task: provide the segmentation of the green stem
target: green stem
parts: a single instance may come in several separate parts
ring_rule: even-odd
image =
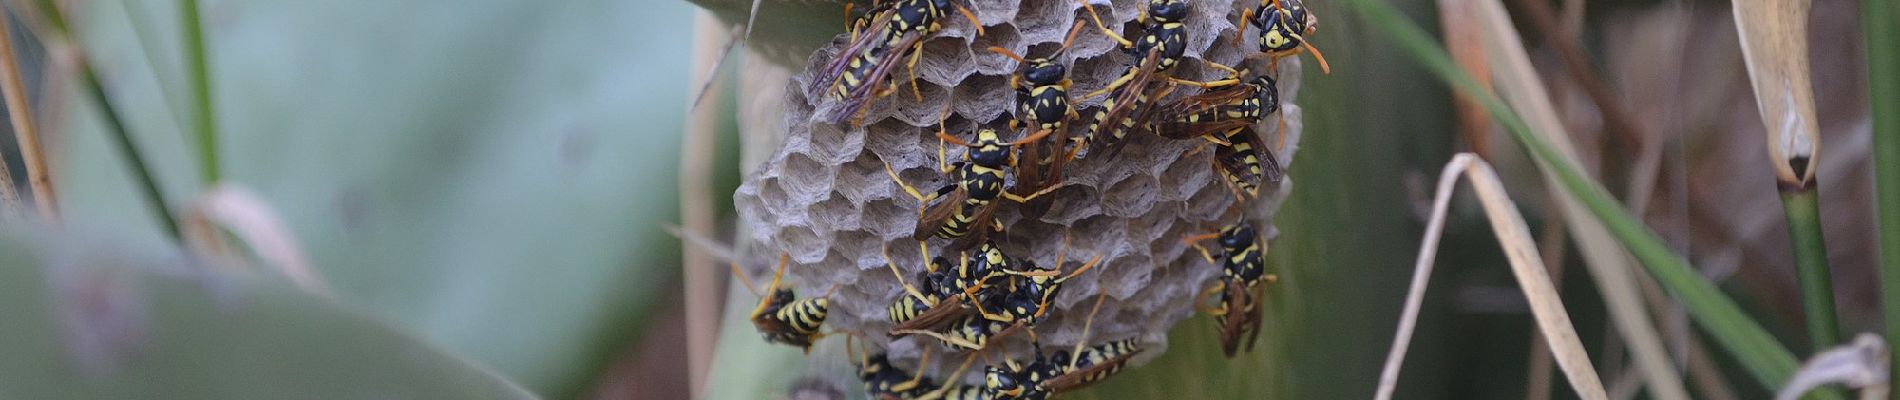
[[[118,150],[132,168],[147,199],[147,203],[174,240],[181,240],[182,231],[149,167],[126,127],[97,75],[90,65],[82,62],[79,67],[82,83],[88,93],[98,104]]]
[[[1630,251],[1669,293],[1685,306],[1694,320],[1766,388],[1779,388],[1797,368],[1797,358],[1761,326],[1745,314],[1739,306],[1691,268],[1687,261],[1673,253],[1662,240],[1625,209],[1602,187],[1565,160],[1551,145],[1531,132],[1529,126],[1495,95],[1453,64],[1445,50],[1430,38],[1436,37],[1393,11],[1389,5],[1375,0],[1348,0],[1349,4],[1367,18],[1370,25],[1382,29],[1416,60],[1458,90],[1476,98],[1542,166],[1551,170],[1566,190],[1584,204]],[[1816,392],[1816,398],[1839,399],[1840,393]]]
[[[153,214],[158,217],[166,232],[175,241],[182,240],[182,230],[148,165],[104,87],[96,72],[86,60],[82,54],[75,67],[78,71],[83,89],[100,107],[104,120],[117,148],[134,172]],[[73,35],[68,22],[58,6],[53,0],[39,0],[39,10],[55,33],[77,47],[78,39]]]
[[[199,8],[197,0],[183,0],[180,2],[185,44],[186,58],[193,81],[192,86],[196,102],[197,142],[201,159],[201,177],[207,186],[217,183],[220,178],[219,156],[217,138],[217,129],[207,63],[207,59]]]
[[[1900,333],[1900,11],[1892,0],[1862,0],[1863,29],[1868,60],[1869,100],[1871,106],[1875,183],[1878,201],[1880,258],[1886,330],[1890,341]],[[1900,368],[1891,368],[1890,382],[1900,382]],[[1894,391],[1891,399],[1900,400],[1900,391]]]
[[[1804,308],[1812,352],[1819,352],[1841,342],[1835,308],[1834,294],[1818,208],[1816,190],[1812,187],[1800,189],[1782,191],[1781,195],[1787,216],[1794,253],[1797,276],[1802,290]]]

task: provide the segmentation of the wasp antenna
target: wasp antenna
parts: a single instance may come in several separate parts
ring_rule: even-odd
[[[951,3],[955,8],[968,19],[977,32],[978,36],[982,36],[986,35],[982,26],[976,15],[969,9],[959,4]]]
[[[1076,270],[1071,272],[1066,276],[1060,279],[1065,281],[1079,275],[1084,272],[1097,266],[1104,257],[1100,255],[1097,255],[1081,267]]]
[[[1077,20],[1064,40],[1062,46],[1057,52],[1057,55],[1068,50],[1077,37],[1079,33],[1087,22]]]
[[[1061,245],[1058,249],[1056,263],[1053,265],[1057,268],[1060,269],[1066,260],[1066,251],[1069,246],[1071,238],[1071,229],[1065,228]]]
[[[1200,241],[1219,237],[1220,233],[1205,233],[1186,238],[1182,240],[1183,243],[1192,245]]]
[[[737,261],[731,261],[729,264],[731,270],[735,277],[739,279],[745,288],[755,296],[763,296],[759,290],[754,287],[752,282],[747,275],[739,265]]]
[[[1050,129],[1041,129],[1030,135],[1011,142],[1008,142],[1007,145],[1014,146],[1025,144],[1039,140],[1047,136],[1054,131]]]
[[[1307,40],[1299,35],[1293,35],[1300,39],[1302,46],[1314,55],[1315,59],[1319,62],[1324,74],[1330,74],[1330,68],[1328,63],[1321,52]]]
[[[977,145],[963,140],[954,136],[949,135],[947,132],[940,128],[937,135],[941,140],[967,147],[974,147]]]
[[[1023,57],[1005,48],[994,46],[990,46],[988,51],[1010,58],[1020,63],[1025,61]]]

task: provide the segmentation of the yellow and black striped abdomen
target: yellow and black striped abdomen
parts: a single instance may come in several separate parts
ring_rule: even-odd
[[[888,319],[894,324],[902,324],[915,318],[931,309],[934,304],[930,304],[906,293],[900,296],[898,300],[889,305],[887,309]]]
[[[1117,373],[1124,367],[1128,360],[1125,356],[1131,355],[1141,350],[1134,339],[1130,338],[1102,344],[1086,349],[1076,356],[1074,372],[1086,371],[1087,375],[1081,378],[1080,383],[1088,383],[1103,380]]]
[[[881,61],[886,52],[882,47],[866,48],[852,57],[834,86],[834,95],[838,98],[848,98],[851,93],[868,84],[869,76]]]
[[[813,299],[802,299],[794,301],[781,308],[774,314],[774,318],[782,322],[795,333],[803,335],[810,335],[817,334],[828,314],[828,298],[815,298]]]

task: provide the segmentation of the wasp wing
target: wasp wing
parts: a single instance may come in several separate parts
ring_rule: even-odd
[[[967,191],[954,183],[946,183],[946,188],[951,188],[950,192],[936,197],[936,202],[928,205],[923,211],[912,237],[917,240],[925,240],[933,236],[954,216],[958,213],[968,196]]]
[[[1130,351],[1088,366],[1070,371],[1059,376],[1053,377],[1040,383],[1043,388],[1053,394],[1058,394],[1083,388],[1107,378],[1107,376],[1115,372],[1135,356],[1142,352],[1142,348]]]
[[[1093,131],[1086,133],[1094,139],[1109,142],[1117,142],[1116,137],[1122,135],[1125,128],[1122,122],[1136,112],[1143,97],[1147,95],[1148,84],[1152,79],[1160,55],[1159,51],[1149,51],[1139,64],[1133,67],[1110,85],[1115,86],[1110,91],[1112,106],[1100,111],[1092,125]]]
[[[891,336],[898,337],[904,335],[895,333],[898,331],[917,330],[935,330],[952,321],[967,314],[971,310],[961,305],[965,296],[958,295],[946,298],[933,305],[930,309],[909,320],[893,326]]]
[[[1227,314],[1220,319],[1223,324],[1221,334],[1222,349],[1225,355],[1230,358],[1237,354],[1240,342],[1241,336],[1252,330],[1257,330],[1258,325],[1257,314],[1251,310],[1256,309],[1252,295],[1238,279],[1225,279],[1227,286],[1228,295],[1226,303]]]
[[[843,105],[832,117],[833,124],[844,124],[859,116],[862,109],[875,99],[889,77],[896,65],[903,64],[900,60],[906,59],[914,52],[918,51],[924,35],[916,32],[906,33],[886,49],[882,57],[878,59],[876,64],[856,88],[846,95],[842,101]]]
[[[821,91],[830,88],[840,78],[849,64],[850,60],[867,49],[880,45],[886,40],[888,24],[882,22],[892,18],[895,11],[887,7],[881,5],[876,9],[866,11],[875,14],[866,18],[869,22],[862,31],[827,64],[819,78],[812,81],[810,92],[822,93]]]
[[[1280,182],[1283,177],[1282,167],[1273,153],[1251,126],[1251,125],[1234,128],[1226,136],[1229,145],[1218,146],[1215,153],[1216,160],[1225,171],[1249,182]]]

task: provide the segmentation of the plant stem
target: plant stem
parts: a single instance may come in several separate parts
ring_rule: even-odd
[[[39,0],[37,4],[47,24],[54,32],[40,35],[50,42],[62,37],[69,44],[74,46],[78,55],[73,63],[79,75],[84,92],[98,104],[104,120],[117,148],[134,172],[153,214],[159,219],[167,234],[175,241],[182,241],[183,232],[149,167],[98,76],[85,57],[82,49],[77,48],[77,42],[64,15],[54,0]]]
[[[1557,176],[1569,193],[1582,202],[1631,252],[1670,294],[1684,305],[1695,320],[1766,388],[1778,388],[1790,377],[1797,366],[1797,359],[1760,325],[1746,315],[1737,304],[1692,269],[1686,260],[1674,254],[1663,241],[1613,199],[1604,188],[1585,176],[1576,166],[1564,161],[1556,150],[1530,131],[1529,126],[1494,94],[1485,90],[1453,64],[1443,48],[1430,40],[1433,36],[1398,14],[1387,4],[1374,0],[1351,0],[1346,3],[1359,11],[1370,25],[1381,28],[1416,60],[1455,88],[1477,98],[1524,148]],[[1819,392],[1816,398],[1839,399],[1839,392]]]
[[[1889,340],[1900,334],[1900,11],[1892,0],[1862,0],[1863,29],[1868,60],[1869,100],[1871,106],[1875,183],[1877,194],[1882,294]],[[1900,369],[1890,369],[1890,382],[1900,382]],[[1891,399],[1900,400],[1900,391],[1892,392]]]
[[[206,53],[199,8],[197,0],[183,0],[180,2],[186,55],[185,59],[189,67],[196,104],[197,141],[201,165],[201,178],[207,186],[217,183],[220,177],[220,172],[216,122],[208,70]]]
[[[42,218],[52,224],[60,220],[57,198],[39,139],[35,116],[30,104],[12,43],[11,25],[5,12],[0,12],[0,86],[4,91],[4,100],[26,171],[36,206]]]
[[[1795,259],[1795,266],[1803,298],[1803,304],[1812,352],[1820,352],[1838,343],[1840,335],[1835,311],[1834,294],[1819,215],[1816,190],[1811,186],[1807,188],[1781,191],[1781,195],[1787,216]]]
[[[136,174],[149,206],[174,240],[182,240],[182,231],[149,167],[94,70],[88,63],[81,61],[78,66],[84,88],[100,107],[103,117],[119,151]]]

